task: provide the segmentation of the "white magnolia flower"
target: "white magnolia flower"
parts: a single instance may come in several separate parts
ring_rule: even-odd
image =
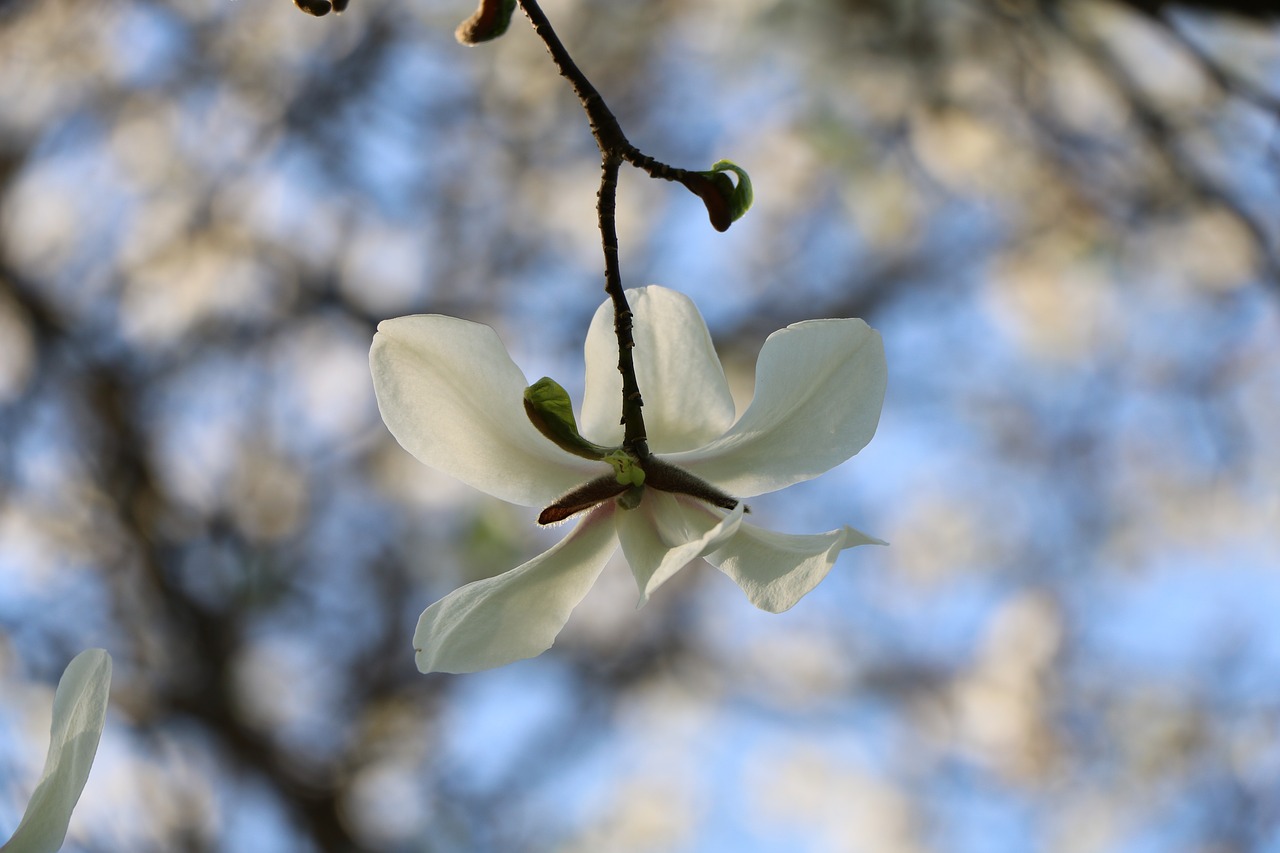
[[[418,315],[381,322],[371,350],[371,368],[382,418],[399,443],[422,462],[505,501],[545,508],[542,519],[563,517],[571,509],[586,509],[572,531],[550,550],[509,572],[464,586],[427,608],[413,638],[420,671],[471,672],[535,656],[548,649],[619,544],[636,578],[642,603],[680,568],[702,557],[736,581],[756,607],[778,613],[791,607],[827,574],[842,549],[879,541],[848,527],[812,536],[773,533],[744,523],[742,502],[705,500],[651,469],[644,487],[617,498],[626,485],[609,489],[610,463],[573,456],[534,428],[523,406],[527,381],[490,327],[446,316]],[[856,454],[875,433],[887,380],[882,339],[860,319],[804,321],[770,335],[759,354],[754,401],[735,424],[735,406],[705,323],[689,298],[656,286],[627,291],[635,320],[635,361],[650,449],[656,456],[734,498],[755,496],[815,477]],[[582,437],[606,447],[621,445],[621,381],[611,305],[606,302],[594,317],[585,343],[586,381],[580,421]],[[593,481],[606,491],[582,499],[583,485]],[[640,504],[631,510],[619,505],[638,496]]]
[[[111,658],[103,649],[91,649],[80,653],[68,665],[55,692],[50,744],[42,777],[15,832],[9,841],[0,847],[1,853],[53,853],[62,846],[73,810],[82,792],[95,756],[104,724],[111,676]]]

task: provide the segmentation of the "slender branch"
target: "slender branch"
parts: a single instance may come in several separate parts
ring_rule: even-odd
[[[635,346],[633,334],[633,317],[622,286],[616,225],[616,195],[621,159],[605,152],[602,161],[602,174],[598,200],[598,218],[605,260],[605,289],[613,303],[619,354],[618,368],[623,380],[622,421],[624,428],[624,446],[638,458],[642,460],[649,456],[642,411],[643,403],[634,368],[633,351]]]
[[[613,305],[619,355],[618,368],[622,378],[622,423],[624,427],[624,447],[638,459],[643,460],[650,456],[642,411],[643,402],[634,367],[633,317],[622,285],[616,224],[616,197],[621,162],[631,162],[651,175],[669,180],[679,180],[678,174],[682,172],[645,156],[628,141],[620,125],[600,94],[574,62],[536,0],[518,0],[520,7],[545,45],[561,75],[570,83],[588,117],[591,131],[602,156],[602,174],[598,197],[598,221],[605,263],[605,290]]]
[[[628,143],[625,150],[621,152],[623,160],[644,172],[653,178],[678,183],[688,186],[686,182],[689,177],[695,174],[689,170],[671,166],[650,156],[644,154],[638,149]]]
[[[603,156],[620,156],[626,148],[634,150],[626,138],[616,118],[606,104],[598,91],[572,59],[536,0],[518,0],[520,7],[530,21],[535,32],[544,43],[560,73],[571,85],[588,116],[592,133]]]

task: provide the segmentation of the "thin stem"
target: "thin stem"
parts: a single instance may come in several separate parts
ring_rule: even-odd
[[[634,367],[633,317],[622,285],[616,224],[616,195],[621,162],[646,163],[642,168],[656,177],[678,180],[667,176],[674,170],[643,155],[628,141],[617,120],[599,93],[572,59],[536,0],[518,0],[520,7],[545,45],[560,73],[569,82],[588,116],[591,132],[602,155],[602,174],[598,197],[598,221],[605,263],[605,290],[613,305],[619,355],[618,368],[622,378],[622,423],[624,427],[624,447],[638,459],[643,460],[650,456],[642,411],[643,403]]]
[[[633,317],[622,286],[616,225],[616,195],[621,159],[607,154],[603,154],[601,183],[598,195],[598,219],[605,259],[605,289],[613,304],[619,353],[618,369],[622,376],[622,421],[624,428],[624,446],[639,459],[645,460],[649,455],[642,411],[643,403],[634,368],[633,351],[635,346],[633,334]]]
[[[628,143],[625,150],[621,152],[623,160],[643,171],[651,177],[657,179],[680,183],[684,183],[685,178],[692,173],[688,170],[677,168],[644,154],[638,149]]]
[[[617,156],[623,154],[624,150],[633,148],[626,138],[616,118],[606,104],[600,94],[572,59],[536,0],[518,0],[520,7],[530,21],[535,32],[545,44],[559,72],[571,85],[588,116],[592,133],[603,156]]]
[[[588,116],[592,133],[602,154],[606,156],[615,156],[645,172],[653,178],[678,182],[691,172],[670,165],[644,154],[627,139],[618,122],[598,91],[572,59],[536,0],[518,0],[520,7],[547,48],[560,74],[569,82]]]

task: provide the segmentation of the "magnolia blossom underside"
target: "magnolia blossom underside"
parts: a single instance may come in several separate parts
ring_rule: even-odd
[[[856,454],[875,435],[887,374],[880,336],[859,319],[815,320],[792,325],[769,336],[758,356],[755,398],[740,419],[704,322],[689,298],[663,287],[647,287],[627,292],[634,315],[635,359],[650,449],[662,459],[736,499],[770,492],[817,476]],[[421,671],[465,672],[494,667],[545,652],[611,556],[620,546],[636,578],[642,603],[681,567],[702,557],[735,580],[755,606],[775,613],[790,608],[826,575],[842,549],[880,541],[850,528],[803,536],[774,533],[743,523],[743,504],[729,510],[692,496],[644,485],[635,509],[623,509],[612,497],[587,510],[560,544],[514,570],[460,588],[425,610],[414,638]],[[547,507],[572,490],[610,473],[609,466],[568,453],[542,435],[525,416],[522,394],[529,383],[489,327],[436,314],[383,321],[371,349],[371,368],[382,418],[396,439],[419,460],[496,497],[518,504]],[[579,428],[584,439],[607,448],[623,442],[617,414],[621,396],[611,305],[606,302],[594,317],[586,341],[586,381]]]
[[[93,762],[104,724],[111,677],[111,658],[103,649],[90,649],[79,654],[68,665],[55,692],[50,742],[43,775],[16,830],[8,842],[0,846],[0,853],[53,853],[62,846],[73,809],[81,794]]]

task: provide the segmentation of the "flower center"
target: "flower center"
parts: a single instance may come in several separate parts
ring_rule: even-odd
[[[627,510],[640,506],[646,486],[670,493],[687,495],[726,510],[733,510],[738,504],[738,500],[726,494],[687,471],[651,456],[642,463],[621,448],[605,458],[614,469],[613,473],[600,476],[568,492],[541,512],[538,519],[539,524],[554,524],[616,497],[619,508]]]
[[[739,501],[687,471],[650,455],[642,461],[624,447],[605,447],[586,440],[578,431],[567,392],[550,378],[545,377],[524,391],[524,406],[531,423],[549,440],[565,451],[581,457],[606,462],[612,467],[612,475],[604,474],[568,492],[541,512],[538,519],[539,524],[554,524],[616,497],[620,509],[629,510],[640,506],[646,484],[659,490],[693,497],[726,510],[734,509]]]
[[[639,460],[634,457],[623,448],[618,448],[605,457],[605,461],[609,462],[614,469],[616,479],[619,485],[639,487],[644,485],[646,478],[646,473]]]

